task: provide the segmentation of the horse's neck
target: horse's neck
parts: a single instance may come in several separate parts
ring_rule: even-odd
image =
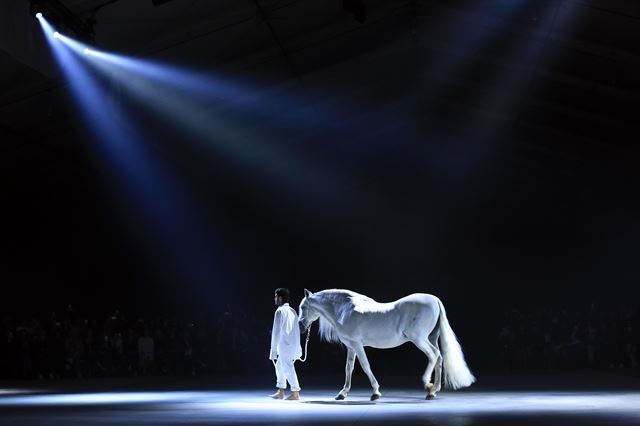
[[[318,298],[317,299],[318,306],[321,316],[331,324],[331,326],[336,327],[343,314],[342,310],[345,308],[345,304],[349,303],[349,295],[342,293],[327,293]]]
[[[320,337],[324,340],[330,342],[338,343],[342,341],[338,331],[343,317],[343,310],[347,302],[348,301],[340,297],[342,295],[330,294],[322,294],[315,298],[315,306],[320,315],[319,328]]]

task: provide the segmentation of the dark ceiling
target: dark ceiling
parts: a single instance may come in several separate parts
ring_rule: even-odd
[[[299,96],[311,105],[330,105],[349,111],[335,119],[348,127],[367,129],[367,134],[341,144],[340,150],[373,151],[367,135],[376,135],[377,161],[357,169],[346,161],[334,163],[336,172],[355,172],[354,190],[369,200],[363,210],[376,211],[378,197],[398,207],[380,209],[379,217],[361,220],[356,235],[382,235],[386,249],[362,257],[365,265],[386,257],[396,244],[420,247],[421,241],[401,223],[419,224],[428,203],[411,191],[424,184],[426,174],[438,175],[431,199],[449,202],[439,217],[444,225],[450,212],[466,210],[464,199],[482,198],[476,214],[458,222],[451,241],[461,241],[476,254],[485,253],[481,243],[489,231],[478,224],[488,217],[506,223],[490,236],[491,242],[511,238],[541,241],[553,255],[583,242],[582,228],[558,238],[574,238],[573,245],[554,244],[550,235],[573,226],[572,221],[583,208],[597,213],[582,219],[583,228],[602,220],[608,232],[632,238],[622,245],[628,250],[637,245],[636,231],[626,227],[640,209],[636,198],[640,152],[637,141],[640,100],[640,3],[633,0],[466,0],[366,1],[367,19],[362,24],[344,10],[342,0],[174,0],[156,8],[150,0],[94,1],[62,1],[80,17],[96,16],[96,46],[102,49],[155,59],[250,81],[260,90],[275,86],[274,97],[282,93]],[[110,208],[100,195],[100,176],[86,154],[87,139],[81,118],[68,94],[65,79],[48,73],[50,67],[15,47],[26,45],[22,30],[0,43],[0,163],[3,195],[12,212],[5,223],[12,233],[11,244],[20,244],[20,225],[43,222],[29,233],[37,242],[17,248],[7,247],[11,260],[27,266],[25,258],[43,256],[35,234],[55,226],[62,218],[67,227],[47,236],[58,240],[70,237],[81,246],[89,240],[109,241],[99,230],[103,221],[93,211]],[[433,248],[432,267],[451,249],[459,260],[465,256],[446,245]],[[410,254],[389,260],[388,269],[419,261]],[[454,167],[470,169],[474,163],[483,171],[454,177],[447,174]],[[554,216],[557,210],[560,218],[523,231],[523,224]],[[393,228],[380,229],[375,222],[382,216],[397,221]],[[509,214],[487,207],[494,199],[510,206]],[[36,50],[40,29],[32,19],[29,30]],[[408,282],[425,278],[418,266],[403,279]],[[480,256],[474,262],[477,271],[492,274]],[[323,147],[303,147],[311,155],[324,155]],[[76,220],[83,221],[82,236],[71,230]],[[529,212],[524,222],[513,219],[521,209]],[[599,240],[584,244],[583,259]],[[89,219],[83,205],[93,204]],[[521,278],[526,266],[512,272]],[[55,252],[56,243],[44,244]],[[507,244],[501,250],[512,256]],[[294,278],[305,273],[289,271]]]
[[[226,73],[238,73],[276,82],[299,79],[302,91],[324,86],[330,79],[344,91],[375,91],[394,78],[382,63],[366,58],[379,52],[401,62],[403,85],[418,87],[429,79],[447,89],[423,92],[424,97],[434,96],[448,117],[462,117],[481,107],[486,117],[518,130],[525,149],[539,150],[557,156],[567,156],[580,162],[618,162],[633,168],[636,150],[634,137],[640,93],[640,5],[633,0],[525,2],[515,16],[505,13],[515,2],[510,0],[485,2],[482,8],[474,1],[367,1],[368,19],[361,25],[342,9],[342,1],[203,1],[175,0],[155,8],[150,0],[124,1],[63,1],[66,5],[80,17],[96,17],[96,45],[108,49],[166,60],[197,67],[205,67]],[[3,171],[28,167],[34,173],[57,174],[56,169],[84,168],[75,158],[74,128],[76,115],[69,107],[61,78],[48,78],[0,49],[0,119]],[[461,44],[458,32],[472,32],[491,31],[496,41],[479,46]],[[445,59],[465,56],[465,68],[452,73],[431,66],[432,58]],[[498,75],[525,75],[517,92]],[[363,77],[352,83],[359,67],[367,67]],[[497,102],[479,103],[477,94]],[[511,50],[501,45],[514,43]],[[526,45],[518,45],[526,35]],[[338,68],[335,63],[350,63]],[[504,109],[505,104],[519,106]]]

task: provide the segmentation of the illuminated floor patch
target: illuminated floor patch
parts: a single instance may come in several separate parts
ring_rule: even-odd
[[[72,423],[93,424],[152,424],[157,425],[180,424],[253,424],[285,423],[326,424],[336,423],[365,424],[380,423],[469,425],[476,424],[509,424],[514,421],[523,424],[562,424],[578,422],[589,424],[608,424],[617,423],[640,424],[640,392],[443,392],[436,401],[424,401],[424,394],[413,391],[391,390],[385,392],[382,399],[376,402],[370,402],[366,393],[353,391],[345,401],[334,401],[330,392],[304,391],[302,401],[280,401],[268,399],[267,390],[259,391],[119,392],[27,395],[21,394],[0,394],[0,418],[12,423],[25,425],[45,423],[59,425]]]
[[[28,389],[22,389],[4,388],[0,388],[0,396],[9,395],[24,394],[35,393],[36,391]]]

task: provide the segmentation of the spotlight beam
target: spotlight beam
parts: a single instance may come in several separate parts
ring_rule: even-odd
[[[279,93],[285,86],[264,90],[260,90],[247,84],[208,73],[198,72],[145,59],[98,50],[65,36],[63,40],[78,53],[84,53],[90,57],[90,62],[104,73],[111,74],[125,85],[132,86],[131,79],[124,76],[124,71],[135,78],[140,77],[162,83],[163,87],[172,88],[184,98],[187,93],[191,103],[195,100],[206,102],[207,108],[220,106],[221,110],[237,116],[251,114],[269,121],[271,125],[298,129],[313,134],[315,138],[304,137],[308,144],[307,152],[316,149],[326,150],[335,148],[322,142],[339,137],[354,141],[362,138],[361,132],[348,125],[340,124],[344,116],[350,115],[344,101],[339,105],[323,106],[315,99],[311,101],[300,96],[291,94],[283,96]],[[315,141],[322,144],[316,147],[311,144]],[[344,146],[339,148],[340,154],[344,153]],[[352,107],[360,109],[360,105]]]
[[[169,261],[164,266],[184,280],[199,285],[208,285],[218,279],[218,269],[224,268],[217,262],[219,251],[215,246],[218,241],[217,234],[207,227],[189,198],[187,189],[171,175],[159,157],[145,146],[145,136],[123,117],[115,121],[112,110],[105,108],[104,102],[106,95],[102,83],[91,74],[87,63],[81,60],[67,42],[71,39],[62,34],[54,37],[56,31],[42,16],[39,20],[45,33],[46,39],[66,77],[72,83],[67,86],[95,137],[92,147],[97,159],[106,166],[118,188],[117,197],[132,210],[135,229],[143,232],[149,241],[153,241],[151,249],[159,250]],[[75,47],[82,46],[79,42]]]
[[[221,80],[201,76],[178,68],[136,59],[94,49],[88,45],[61,34],[57,38],[103,74],[117,81],[139,100],[164,119],[179,124],[191,133],[196,134],[207,150],[226,159],[251,172],[259,171],[274,181],[277,188],[288,187],[299,193],[329,199],[339,198],[343,204],[354,199],[352,195],[343,194],[336,188],[349,188],[346,177],[333,173],[329,175],[315,163],[294,155],[265,139],[263,134],[255,134],[240,126],[230,127],[232,120],[219,118],[221,111],[212,111],[210,103],[204,104],[192,93],[213,92],[219,88],[222,94],[246,93],[235,86],[223,84]],[[273,106],[265,108],[267,114],[276,112],[285,117],[284,111],[293,109],[288,105],[284,105],[279,110]],[[255,109],[261,104],[254,104]],[[166,84],[158,85],[158,81]]]

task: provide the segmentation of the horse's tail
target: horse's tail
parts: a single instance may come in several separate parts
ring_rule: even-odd
[[[466,362],[460,345],[448,321],[444,307],[441,301],[438,298],[438,303],[440,310],[439,317],[440,345],[442,350],[444,369],[444,385],[450,388],[455,389],[471,386],[470,385],[475,382],[475,378],[471,372]]]

